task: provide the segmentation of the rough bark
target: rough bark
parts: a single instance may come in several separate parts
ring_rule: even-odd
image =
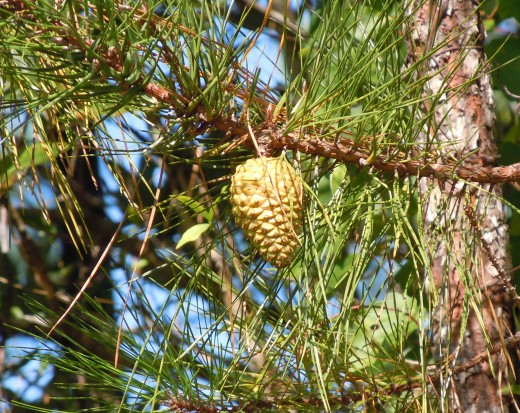
[[[464,373],[453,376],[453,365],[466,362],[479,353],[512,334],[513,301],[499,275],[499,270],[507,274],[511,266],[508,250],[508,233],[501,197],[502,189],[500,184],[467,185],[423,177],[420,182],[420,191],[424,207],[423,214],[425,232],[431,241],[430,262],[426,274],[430,282],[434,283],[438,299],[432,304],[435,312],[432,322],[435,358],[442,363],[443,372],[438,390],[444,408],[450,411],[479,412],[515,411],[513,397],[501,394],[501,389],[507,386],[514,365],[506,350],[492,355],[488,361],[474,366]],[[422,134],[420,145],[426,151],[442,151],[442,160],[456,159],[471,167],[483,167],[495,164],[498,154],[493,137],[493,103],[490,76],[482,72],[486,59],[483,49],[484,32],[480,24],[476,1],[442,0],[415,3],[413,9],[414,16],[409,45],[409,64],[420,62],[426,56],[418,75],[429,79],[424,88],[424,94],[432,98],[424,104],[424,112],[433,110],[434,116],[427,130]],[[464,211],[468,206],[473,209],[480,228],[478,232]]]

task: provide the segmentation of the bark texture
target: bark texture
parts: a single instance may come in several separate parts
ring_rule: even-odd
[[[508,250],[509,237],[501,197],[502,189],[500,184],[467,185],[462,182],[451,182],[423,177],[420,183],[425,233],[431,241],[430,262],[426,275],[435,288],[437,298],[432,307],[435,311],[432,323],[435,356],[443,368],[438,391],[446,411],[481,412],[517,411],[513,397],[501,394],[501,389],[507,386],[515,365],[514,360],[505,350],[492,355],[489,362],[480,363],[459,374],[453,374],[453,365],[466,363],[471,358],[512,334],[513,300],[500,277],[496,264],[507,274],[511,266]],[[414,16],[409,45],[409,65],[420,62],[418,77],[429,79],[424,88],[425,102],[424,111],[435,114],[422,135],[420,145],[427,153],[439,153],[439,162],[448,163],[457,160],[470,167],[485,167],[495,165],[498,155],[493,136],[492,92],[489,75],[485,74],[486,58],[483,49],[484,32],[480,24],[477,3],[469,0],[442,0],[415,3],[413,9]],[[481,239],[464,210],[468,207],[472,208],[481,232]]]

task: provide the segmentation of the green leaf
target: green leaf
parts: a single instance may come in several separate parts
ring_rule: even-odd
[[[193,226],[186,231],[184,233],[178,243],[176,248],[180,248],[188,243],[196,241],[203,233],[207,231],[210,226],[210,223],[205,223],[201,224],[197,224]]]
[[[495,65],[500,67],[493,73],[496,84],[506,84],[509,91],[514,94],[520,94],[520,80],[517,73],[520,71],[520,39],[518,38],[512,37],[506,40],[499,38],[490,42],[486,48],[487,55],[492,56],[492,59]]]

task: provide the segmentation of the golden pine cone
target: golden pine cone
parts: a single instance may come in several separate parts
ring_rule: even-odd
[[[231,181],[231,201],[233,206],[232,211],[236,222],[243,230],[246,237],[259,251],[263,259],[278,267],[288,266],[294,258],[299,242],[298,236],[302,227],[302,184],[294,169],[283,157],[275,158],[260,157],[247,161],[238,167]]]

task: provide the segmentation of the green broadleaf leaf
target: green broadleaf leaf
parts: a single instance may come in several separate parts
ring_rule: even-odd
[[[210,225],[209,223],[204,223],[202,224],[197,224],[193,226],[186,231],[184,233],[178,243],[176,248],[180,248],[188,243],[193,242],[199,238],[203,233],[207,231]]]

